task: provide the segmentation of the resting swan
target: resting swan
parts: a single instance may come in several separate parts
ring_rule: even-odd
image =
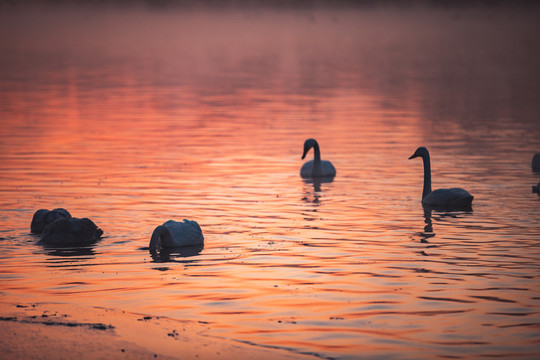
[[[41,234],[48,225],[57,220],[67,218],[71,218],[71,214],[66,210],[62,208],[58,208],[51,211],[44,209],[40,209],[35,212],[31,224],[31,232],[37,234]]]
[[[41,241],[43,243],[55,245],[73,245],[78,246],[91,244],[99,240],[104,231],[97,227],[93,221],[87,218],[77,219],[79,218],[64,218],[55,221],[48,225],[43,231],[43,235]]]
[[[307,161],[302,167],[300,173],[302,178],[332,177],[336,176],[336,170],[330,161],[321,160],[320,149],[318,144],[315,139],[307,139],[304,144],[304,149],[302,159],[304,159],[309,150],[312,148],[314,149],[314,160]]]
[[[153,231],[149,245],[150,249],[154,249],[159,246],[164,248],[200,245],[205,241],[199,224],[195,221],[188,220],[184,219],[183,222],[179,222],[170,220],[159,226]]]
[[[472,204],[473,196],[465,190],[461,188],[438,189],[431,192],[431,180],[430,159],[428,150],[424,147],[419,147],[409,159],[411,159],[422,156],[424,168],[424,182],[422,198],[422,204],[435,209],[470,209]]]

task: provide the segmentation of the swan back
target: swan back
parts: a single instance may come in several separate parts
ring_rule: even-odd
[[[310,149],[314,148],[314,159],[307,162],[302,166],[300,173],[301,177],[306,178],[317,178],[324,177],[328,178],[335,177],[336,173],[336,169],[330,161],[325,160],[321,160],[320,149],[318,144],[315,139],[307,139],[304,144],[304,149],[302,159],[305,158]]]
[[[314,160],[310,160],[303,165],[300,172],[302,178],[325,177],[331,178],[335,177],[336,173],[336,169],[330,161],[321,160],[319,167],[315,166]]]
[[[183,222],[178,222],[173,220],[169,220],[155,229],[152,235],[150,243],[150,249],[158,247],[156,246],[167,247],[180,247],[185,246],[200,245],[204,243],[204,238],[199,224],[195,221],[184,219]]]
[[[100,238],[103,233],[101,229],[97,227],[93,221],[87,218],[77,219],[79,218],[64,218],[53,222],[44,229],[41,241],[43,243],[58,245],[86,245],[94,243]]]
[[[71,218],[71,214],[66,210],[62,208],[58,208],[51,211],[44,209],[40,209],[35,212],[31,224],[31,232],[37,234],[41,234],[48,225],[55,221],[60,219]]]
[[[461,188],[450,188],[448,189],[438,189],[431,192],[422,199],[422,204],[423,204],[436,209],[469,209],[472,205],[472,201],[474,197],[467,191]]]

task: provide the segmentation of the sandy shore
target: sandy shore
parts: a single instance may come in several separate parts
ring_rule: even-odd
[[[278,349],[265,348],[234,341],[212,337],[206,334],[210,325],[201,323],[179,321],[101,308],[86,308],[63,304],[7,302],[0,302],[0,353],[2,359],[175,359],[255,359],[259,360],[272,359],[306,359],[314,357],[298,354],[294,354]]]

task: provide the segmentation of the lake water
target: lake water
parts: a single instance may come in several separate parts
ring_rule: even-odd
[[[534,358],[540,355],[540,197],[530,190],[540,179],[531,169],[532,155],[540,150],[540,66],[538,8],[394,9],[383,8],[291,9],[170,9],[57,7],[4,7],[0,17],[0,297],[28,302],[59,302],[119,309],[211,324],[211,335],[325,359]],[[105,231],[103,239],[91,247],[63,249],[42,246],[28,228],[36,209],[66,207],[74,217],[89,217]],[[422,188],[422,161],[407,159],[422,144],[430,149],[434,187],[463,187],[474,195],[473,212],[424,212],[420,203]],[[153,229],[168,219],[196,219],[205,234],[203,251],[151,255],[147,248]],[[333,182],[314,184],[299,177],[304,139],[318,139],[324,159],[331,160],[338,171]]]

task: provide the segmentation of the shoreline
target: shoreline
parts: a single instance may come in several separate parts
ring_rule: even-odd
[[[282,359],[312,359],[313,356],[292,353],[285,350],[263,347],[207,335],[210,324],[197,323],[103,308],[87,308],[75,305],[55,303],[29,303],[10,301],[0,301],[0,351],[4,360],[17,359],[174,359],[255,359],[259,360]]]

